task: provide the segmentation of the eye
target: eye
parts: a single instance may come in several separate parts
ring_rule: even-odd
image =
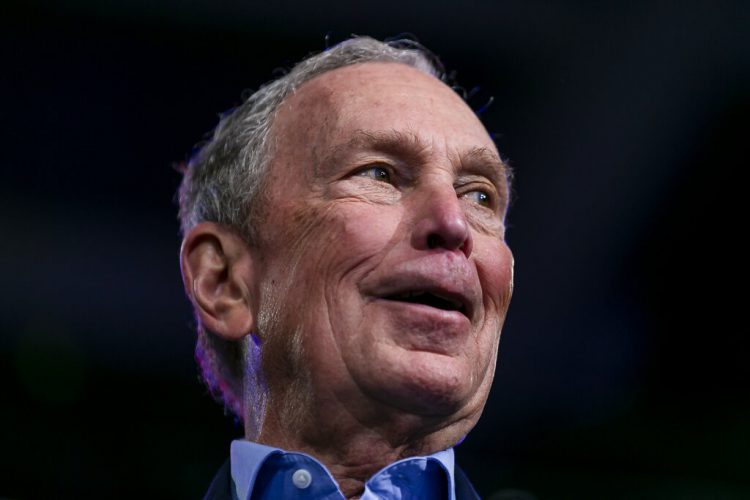
[[[490,195],[484,191],[476,190],[466,192],[463,196],[473,202],[478,204],[478,205],[490,208],[492,203],[492,200]]]
[[[357,176],[368,177],[373,179],[379,181],[390,183],[391,181],[391,176],[387,168],[382,166],[374,165],[376,166],[371,166],[357,172],[356,174]]]

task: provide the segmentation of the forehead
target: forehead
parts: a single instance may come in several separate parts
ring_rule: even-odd
[[[362,133],[375,134],[398,132],[407,133],[438,153],[453,156],[462,152],[482,148],[497,153],[493,142],[475,114],[453,90],[437,79],[414,68],[398,63],[369,62],[340,68],[320,75],[302,85],[281,104],[273,124],[273,132],[277,155],[288,156],[323,156],[328,148],[335,147]]]

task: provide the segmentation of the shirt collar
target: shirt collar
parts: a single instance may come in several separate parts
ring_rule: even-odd
[[[255,482],[259,469],[267,457],[272,454],[282,452],[282,450],[245,440],[235,440],[231,442],[230,453],[230,462],[231,474],[234,485],[233,494],[234,500],[244,500],[249,497],[249,494]]]
[[[230,455],[230,467],[234,487],[232,492],[234,500],[246,500],[251,492],[260,469],[264,462],[270,455],[278,453],[288,453],[282,449],[271,447],[245,440],[235,440],[231,442]],[[454,450],[450,448],[424,457],[411,457],[400,460],[383,468],[365,483],[368,489],[372,480],[391,467],[407,462],[416,458],[427,458],[436,460],[446,472],[449,480],[449,500],[455,500],[454,457]],[[313,456],[309,458],[316,461]],[[325,466],[319,464],[326,470]]]

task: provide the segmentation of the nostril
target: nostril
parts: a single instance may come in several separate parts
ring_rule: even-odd
[[[433,250],[444,249],[454,251],[462,251],[468,258],[472,248],[471,233],[464,215],[453,210],[451,206],[440,209],[432,209],[418,219],[413,229],[412,237],[412,244],[416,249]]]

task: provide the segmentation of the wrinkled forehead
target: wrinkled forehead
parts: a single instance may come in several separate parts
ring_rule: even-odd
[[[396,63],[369,62],[345,67],[321,74],[300,86],[280,106],[275,118],[272,131],[276,148],[274,156],[294,157],[295,161],[325,157],[327,151],[351,140],[354,136],[363,134],[406,133],[445,155],[455,155],[465,151],[483,149],[498,154],[493,141],[475,114],[452,89],[436,78],[407,65]]]

